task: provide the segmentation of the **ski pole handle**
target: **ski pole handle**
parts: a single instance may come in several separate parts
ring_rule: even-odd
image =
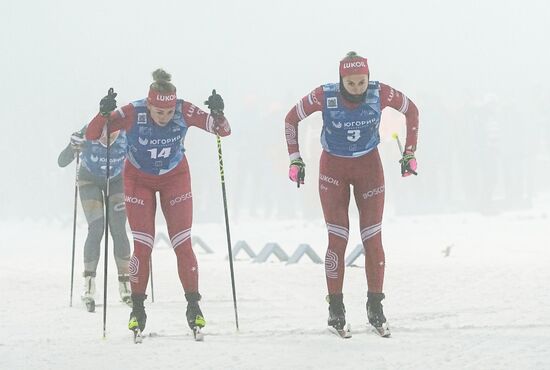
[[[397,142],[398,148],[401,155],[403,155],[404,151],[401,142],[397,133],[393,133],[392,136]]]
[[[402,175],[407,176],[409,175],[405,173],[407,172],[416,176],[418,175],[416,171],[416,160],[414,157],[414,153],[409,153],[405,154],[402,144],[397,133],[393,133],[392,136],[397,142],[398,147],[400,154],[402,158],[399,162],[401,163],[402,169],[401,167]],[[410,167],[409,163],[410,159],[414,161],[414,165]],[[406,158],[409,157],[411,158]]]

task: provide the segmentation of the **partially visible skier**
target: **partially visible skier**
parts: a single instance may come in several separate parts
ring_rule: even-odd
[[[106,131],[102,132],[98,140],[84,140],[85,125],[81,130],[72,134],[68,146],[59,154],[58,163],[61,168],[70,164],[78,155],[82,161],[78,171],[78,184],[81,203],[88,223],[88,232],[84,247],[84,290],[81,297],[90,312],[95,311],[95,280],[97,267],[100,255],[100,244],[104,234],[105,212],[107,145]],[[127,141],[125,134],[115,130],[110,136],[110,177],[109,228],[114,244],[114,253],[118,274],[120,299],[131,307],[131,294],[129,280],[128,268],[131,250],[126,230],[126,216],[122,183],[122,170],[126,156]]]
[[[380,141],[379,130],[382,110],[389,106],[405,115],[407,132],[405,147],[400,161],[402,177],[416,174],[417,163],[415,156],[418,127],[418,110],[414,103],[399,91],[378,81],[371,81],[367,60],[353,52],[349,52],[339,65],[340,82],[321,85],[301,99],[288,113],[285,120],[285,132],[290,159],[289,178],[299,185],[304,183],[305,165],[299,150],[298,139],[298,123],[316,111],[322,112],[323,124],[321,135],[322,152],[320,160],[319,193],[328,232],[328,246],[325,258],[325,270],[328,289],[329,314],[328,325],[343,336],[349,336],[345,328],[346,324],[342,290],[345,266],[345,254],[349,231],[349,218],[350,186],[353,186],[353,193],[359,212],[361,236],[365,252],[365,267],[368,286],[366,307],[368,320],[380,336],[389,336],[390,332],[381,302],[385,297],[383,290],[385,259],[381,236],[385,187],[383,170],[377,147]]]
[[[210,115],[191,103],[176,98],[176,88],[171,82],[171,75],[161,69],[152,72],[154,81],[150,86],[148,97],[128,104],[116,110],[115,94],[112,90],[100,101],[100,112],[90,123],[86,133],[87,139],[97,139],[108,121],[112,130],[126,130],[128,142],[128,156],[124,170],[124,186],[127,215],[134,239],[134,252],[130,262],[130,276],[133,306],[128,327],[134,332],[136,341],[145,327],[147,316],[144,308],[145,292],[148,282],[150,256],[154,245],[155,227],[156,193],[160,196],[161,207],[167,223],[168,231],[177,260],[179,277],[188,303],[186,313],[188,324],[197,338],[205,322],[199,303],[200,297],[198,285],[198,266],[191,242],[192,210],[193,198],[191,190],[190,174],[184,147],[185,136],[189,127],[194,126],[211,133],[226,137],[232,131],[223,114],[224,104],[221,96],[214,91],[208,100]]]

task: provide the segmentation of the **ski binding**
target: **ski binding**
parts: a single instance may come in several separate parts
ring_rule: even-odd
[[[141,330],[138,328],[137,328],[133,330],[134,336],[134,343],[137,344],[141,344],[143,340],[143,338]]]
[[[203,341],[204,339],[204,334],[199,326],[195,326],[193,329],[193,334],[195,341]]]
[[[93,298],[82,298],[82,300],[86,307],[86,310],[91,313],[95,312],[95,306],[96,308],[95,301]]]
[[[382,326],[378,327],[374,327],[373,325],[373,331],[380,336],[385,338],[389,338],[391,335],[390,329],[387,323],[383,323]]]
[[[350,324],[347,324],[345,328],[338,328],[331,326],[328,327],[328,330],[332,333],[344,339],[347,339],[352,337],[351,328]]]

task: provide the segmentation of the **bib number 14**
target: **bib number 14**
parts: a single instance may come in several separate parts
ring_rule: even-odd
[[[166,158],[168,158],[170,154],[171,150],[171,148],[170,147],[166,148],[162,148],[159,152],[157,148],[149,149],[147,150],[149,151],[151,155],[151,159]]]

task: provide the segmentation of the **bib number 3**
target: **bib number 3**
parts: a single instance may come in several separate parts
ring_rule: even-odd
[[[360,137],[360,130],[348,130],[347,133],[348,133],[347,138],[349,141],[354,142],[358,141]]]

